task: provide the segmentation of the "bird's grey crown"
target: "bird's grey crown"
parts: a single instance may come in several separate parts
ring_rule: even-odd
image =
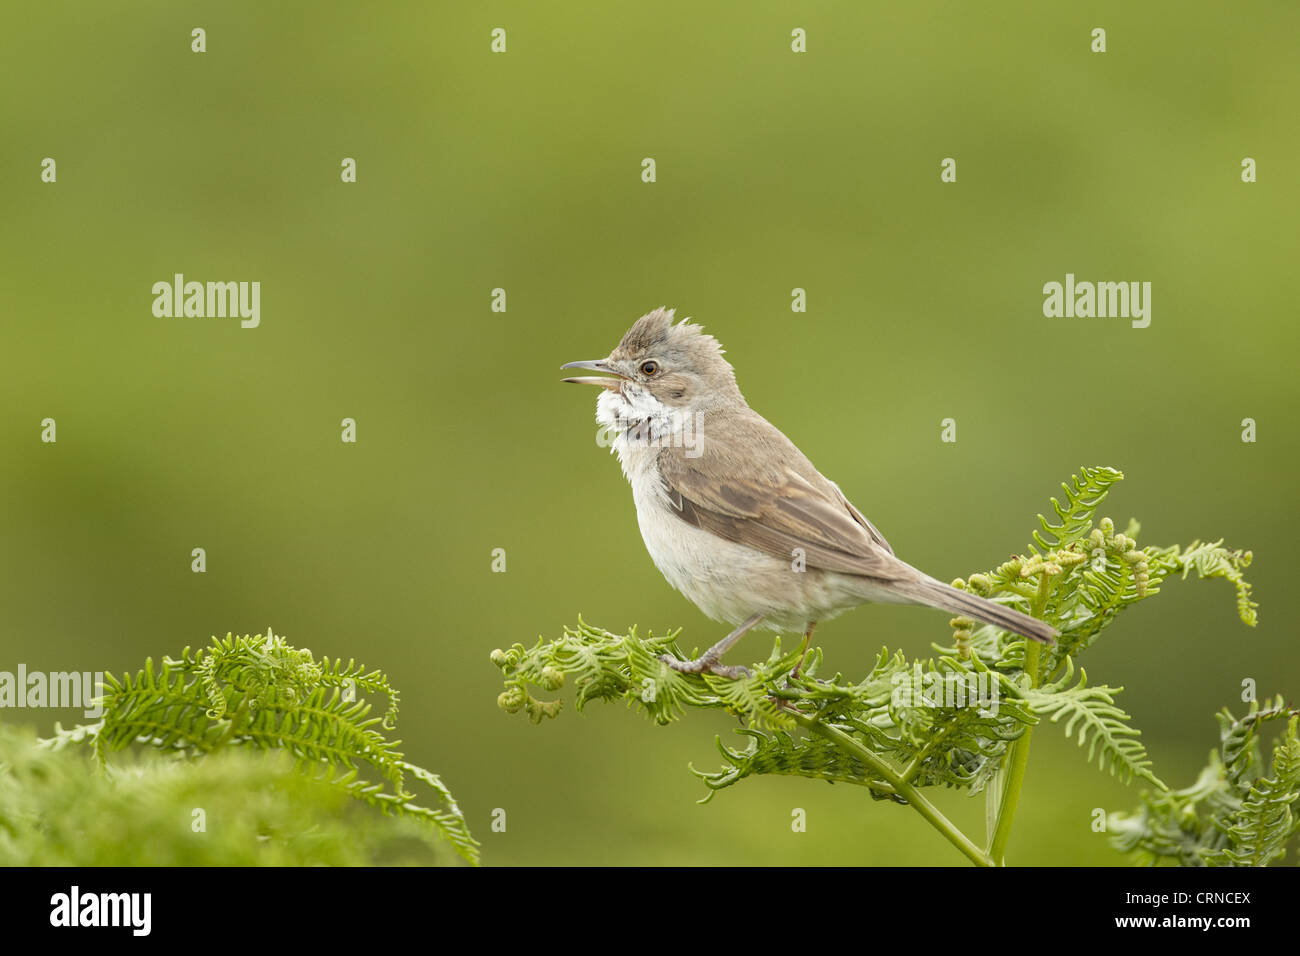
[[[724,357],[724,350],[716,338],[704,332],[703,327],[687,319],[674,323],[674,310],[661,307],[639,318],[628,330],[609,359],[616,363],[626,361],[638,362],[644,358],[658,359],[668,371],[684,371],[698,374],[710,389],[730,395],[736,393],[734,370]]]
[[[705,333],[702,326],[685,319],[674,324],[675,310],[662,307],[640,317],[626,332],[615,351],[614,356],[636,355],[664,347],[672,349],[689,349],[694,352],[710,352],[719,356],[725,351],[714,337]]]

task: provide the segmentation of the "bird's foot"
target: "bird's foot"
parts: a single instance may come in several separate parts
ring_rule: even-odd
[[[717,657],[707,654],[690,661],[681,661],[667,654],[661,655],[659,659],[677,671],[690,674],[697,674],[708,673],[733,680],[751,677],[751,673],[748,668],[739,665],[733,666],[721,664]]]
[[[799,661],[791,672],[790,677],[793,680],[799,680],[801,676],[801,671],[809,653],[811,637],[816,627],[816,621],[808,622],[806,631],[804,633],[802,645],[802,653]]]

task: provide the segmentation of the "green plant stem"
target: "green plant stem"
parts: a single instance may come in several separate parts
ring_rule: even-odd
[[[998,866],[1005,865],[1005,849],[1008,841],[1027,767],[1032,731],[1032,727],[1027,727],[1024,732],[1014,743],[1006,786],[1003,792],[997,823],[989,850],[989,854]],[[1036,673],[1039,657],[1039,644],[1031,643],[1026,651],[1026,671]]]
[[[1033,727],[1029,726],[1013,745],[1009,760],[1009,770],[988,852],[995,865],[1005,866],[1005,851],[1026,774]],[[1038,687],[1041,646],[1038,642],[1026,639],[1024,673],[1029,677],[1029,687]],[[1033,616],[1041,617],[1045,607],[1050,584],[1049,574],[1043,573],[1040,578],[1039,588],[1032,609]]]
[[[913,780],[923,764],[925,760],[938,744],[947,737],[949,731],[945,730],[934,735],[903,769],[901,773],[902,778],[909,782]]]
[[[791,716],[807,730],[824,738],[863,762],[892,785],[897,794],[902,797],[952,844],[978,866],[994,866],[994,861],[950,821],[909,782],[901,777],[890,765],[847,733],[802,714],[792,712]]]

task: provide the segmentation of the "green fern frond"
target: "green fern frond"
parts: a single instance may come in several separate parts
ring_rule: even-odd
[[[717,742],[725,764],[715,772],[694,771],[713,793],[753,776],[790,775],[865,786],[875,798],[910,803],[971,861],[984,865],[1000,865],[1028,760],[1027,736],[1043,718],[1060,724],[1098,766],[1127,781],[1140,777],[1159,789],[1143,795],[1144,807],[1138,816],[1113,815],[1116,844],[1147,860],[1174,858],[1187,865],[1204,865],[1208,854],[1224,848],[1256,858],[1272,852],[1287,823],[1277,804],[1289,778],[1246,797],[1256,779],[1253,728],[1234,722],[1223,745],[1226,757],[1187,791],[1169,792],[1158,778],[1128,714],[1114,704],[1119,688],[1089,685],[1083,671],[1074,685],[1075,660],[1125,609],[1157,594],[1169,576],[1224,577],[1236,586],[1240,617],[1254,624],[1255,606],[1243,574],[1251,555],[1214,544],[1163,548],[1138,546],[1139,522],[1131,519],[1121,534],[1098,510],[1122,473],[1109,467],[1084,468],[1063,485],[1064,499],[1052,499],[1053,520],[1041,515],[1027,552],[952,585],[1030,614],[1058,628],[1059,639],[1046,647],[962,616],[951,619],[951,644],[934,644],[936,657],[911,659],[883,648],[869,674],[859,682],[817,677],[823,650],[811,647],[798,675],[799,653],[783,653],[779,638],[765,661],[751,665],[751,676],[738,680],[678,673],[658,658],[678,654],[676,632],[660,637],[610,633],[582,622],[553,640],[491,653],[506,683],[497,703],[508,712],[526,712],[535,723],[559,713],[562,701],[553,693],[572,680],[579,710],[590,700],[622,700],[663,725],[678,720],[691,708],[729,710],[746,724],[747,747],[733,750]],[[976,793],[987,790],[988,850],[981,851],[925,800],[920,790],[941,786]],[[1212,827],[1190,832],[1187,814],[1222,815],[1222,833]],[[993,701],[971,698],[972,685],[997,690]]]
[[[56,751],[90,745],[102,727],[101,723],[77,725],[68,729],[63,728],[61,722],[56,721],[54,725],[54,731],[52,736],[47,738],[38,738],[34,743],[41,748]]]
[[[491,659],[503,672],[506,690],[498,697],[498,705],[508,712],[525,711],[534,723],[559,714],[562,700],[537,698],[532,691],[554,692],[571,681],[576,689],[575,707],[581,711],[588,702],[622,700],[644,712],[660,725],[679,719],[687,706],[723,708],[771,727],[788,723],[779,705],[768,696],[773,667],[788,672],[798,662],[798,653],[781,657],[778,648],[766,664],[758,665],[752,677],[735,680],[679,672],[658,658],[675,650],[676,631],[660,636],[639,637],[634,629],[621,635],[587,625],[580,617],[578,627],[566,627],[560,638],[526,648],[520,644],[492,652]]]
[[[1112,813],[1107,821],[1113,846],[1132,855],[1137,863],[1150,864],[1169,858],[1184,866],[1266,865],[1283,857],[1289,841],[1300,832],[1300,742],[1296,735],[1296,713],[1278,696],[1264,705],[1252,701],[1247,715],[1237,719],[1226,709],[1219,714],[1221,743],[1192,787],[1183,790],[1141,794],[1142,805],[1136,813]],[[1272,777],[1264,778],[1259,763],[1259,736],[1262,726],[1277,720],[1289,721],[1275,747]]]
[[[867,787],[877,799],[891,799],[896,794],[891,785],[872,773],[862,761],[820,738],[798,739],[783,730],[768,734],[751,728],[736,731],[750,738],[746,750],[733,750],[725,746],[719,737],[715,742],[727,765],[712,774],[690,768],[691,772],[702,780],[710,790],[698,803],[708,803],[717,791],[729,787],[750,776],[765,774],[799,776]]]
[[[791,727],[790,718],[783,712],[782,705],[770,694],[771,684],[766,674],[760,672],[748,678],[735,680],[705,674],[704,680],[720,704],[728,711],[756,726],[771,727]]]
[[[1208,763],[1191,787],[1175,791],[1143,791],[1140,796],[1142,804],[1136,813],[1112,812],[1107,817],[1107,829],[1112,847],[1130,855],[1137,865],[1150,866],[1167,859],[1181,866],[1197,867],[1206,865],[1202,855],[1207,837],[1199,815],[1237,806],[1223,778],[1223,768],[1217,753],[1212,751]]]
[[[1079,683],[1070,688],[1074,668],[1072,662],[1067,659],[1066,674],[1058,681],[1042,688],[1026,690],[1026,699],[1035,713],[1055,723],[1065,720],[1063,729],[1067,738],[1074,737],[1076,726],[1078,730],[1077,740],[1080,747],[1088,746],[1088,762],[1096,759],[1100,769],[1105,769],[1108,763],[1112,774],[1129,781],[1135,776],[1142,777],[1163,790],[1168,788],[1151,771],[1152,764],[1139,740],[1140,732],[1128,724],[1129,715],[1114,704],[1114,696],[1123,689],[1087,685],[1087,673],[1081,669]]]
[[[1227,836],[1230,846],[1204,854],[1206,861],[1212,865],[1227,866],[1265,866],[1285,856],[1288,841],[1300,831],[1300,741],[1297,737],[1297,718],[1293,716],[1275,748],[1272,777],[1256,779],[1242,801],[1239,809],[1216,820],[1216,827]]]
[[[1220,749],[1227,779],[1235,786],[1242,787],[1247,786],[1261,775],[1258,765],[1260,760],[1259,733],[1261,725],[1290,716],[1296,712],[1287,707],[1282,696],[1278,695],[1262,706],[1258,701],[1252,701],[1246,714],[1237,719],[1225,706],[1216,716],[1220,729]]]
[[[1092,526],[1093,515],[1106,496],[1111,486],[1123,479],[1123,473],[1108,467],[1081,467],[1079,473],[1061,486],[1065,496],[1065,504],[1052,497],[1051,503],[1060,524],[1053,524],[1042,514],[1037,516],[1042,530],[1032,532],[1033,541],[1043,553],[1068,547],[1087,536]]]
[[[453,848],[429,822],[374,812],[341,785],[295,769],[289,754],[228,747],[200,760],[178,760],[163,752],[146,748],[110,765],[108,773],[95,773],[87,751],[95,725],[68,730],[58,726],[53,736],[42,740],[31,731],[0,723],[0,866],[157,867],[448,865],[458,860]]]
[[[898,730],[898,755],[911,779],[919,786],[941,786],[979,793],[996,772],[1009,745],[1038,720],[1007,676],[986,666],[978,657],[969,662],[953,657],[941,657],[936,660],[912,662],[909,685],[899,681],[890,708],[891,719]]]
[[[345,772],[335,783],[368,805],[426,823],[444,837],[470,862],[478,862],[478,849],[455,802],[436,776],[405,761],[396,741],[385,736],[396,714],[399,696],[383,673],[348,662],[315,661],[308,650],[293,647],[269,630],[265,635],[228,636],[195,653],[187,646],[178,659],[164,658],[160,671],[149,658],[138,674],[106,675],[102,698],[103,720],[87,738],[100,765],[106,764],[108,754],[138,743],[173,755],[206,756],[229,746],[286,751],[300,769]],[[406,786],[408,775],[430,786],[441,807],[422,807]],[[388,707],[382,716],[370,716],[373,705],[357,695],[358,689],[385,695]],[[49,746],[64,747],[71,738],[63,731]],[[358,776],[360,766],[379,777],[373,781]]]
[[[1249,626],[1256,626],[1258,604],[1251,599],[1251,585],[1244,579],[1244,571],[1251,563],[1253,556],[1251,551],[1232,550],[1224,548],[1221,540],[1205,544],[1195,542],[1180,553],[1176,567],[1181,572],[1184,579],[1194,570],[1200,579],[1215,578],[1225,578],[1236,588],[1239,619]]]
[[[1110,469],[1081,469],[1086,480],[1074,479],[1073,487],[1067,486],[1067,505],[1053,501],[1062,523],[1045,527],[1057,529],[1051,538],[1059,544],[1042,552],[1032,545],[1030,557],[1015,556],[995,569],[952,582],[983,597],[1003,600],[1056,626],[1060,633],[1059,640],[1044,651],[1043,672],[1055,679],[1068,658],[1077,657],[1129,606],[1158,594],[1162,583],[1171,575],[1226,578],[1236,587],[1239,617],[1250,626],[1256,622],[1256,606],[1243,573],[1252,560],[1250,552],[1227,549],[1219,542],[1182,547],[1139,547],[1135,538],[1141,526],[1132,519],[1125,533],[1117,533],[1112,519],[1102,517],[1093,528],[1090,522],[1106,490],[1120,474]],[[1000,629],[982,626],[972,632],[966,618],[955,618],[952,649],[1004,666],[1017,657],[1019,638]],[[1038,537],[1039,545],[1047,546],[1048,539]]]

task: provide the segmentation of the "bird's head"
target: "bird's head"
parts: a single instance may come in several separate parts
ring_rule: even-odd
[[[626,333],[616,348],[604,359],[569,363],[561,367],[601,372],[606,375],[566,378],[565,382],[597,385],[629,406],[659,408],[665,413],[695,413],[706,410],[720,402],[741,400],[733,369],[723,356],[723,349],[714,337],[704,333],[702,327],[685,320],[674,324],[674,310],[661,308],[640,317]]]

